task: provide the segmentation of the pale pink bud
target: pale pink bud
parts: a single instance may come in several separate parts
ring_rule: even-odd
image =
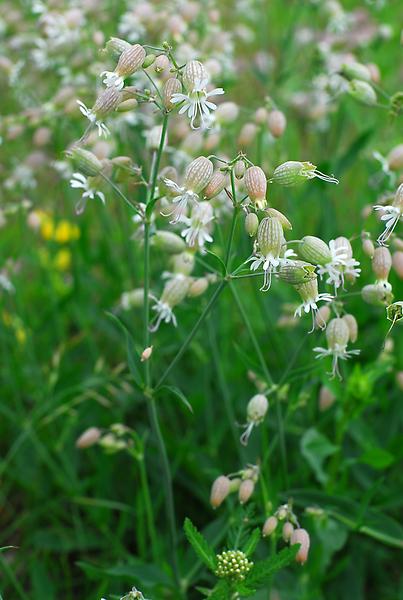
[[[330,389],[325,386],[320,387],[319,398],[319,409],[322,413],[323,412],[329,409],[334,403],[336,399],[335,395],[334,395]]]
[[[191,190],[197,194],[201,192],[208,184],[212,177],[213,173],[213,163],[205,157],[201,156],[192,161],[188,166],[185,173],[185,186],[187,190]]]
[[[244,183],[245,189],[249,197],[259,208],[263,208],[266,204],[266,198],[267,184],[266,175],[260,167],[256,166],[252,166],[247,169],[244,176]]]
[[[255,236],[258,229],[259,224],[259,220],[255,212],[251,212],[246,215],[245,220],[245,229],[249,236],[253,237],[254,236]]]
[[[264,107],[259,107],[255,112],[254,119],[255,117],[255,122],[260,125],[264,124],[267,121],[268,117],[268,112],[266,108]]]
[[[345,314],[342,318],[347,325],[347,326],[349,330],[349,340],[353,343],[357,340],[358,332],[358,326],[357,322],[355,318],[352,314]]]
[[[400,279],[403,279],[403,251],[395,251],[393,254],[392,259],[393,267],[396,273]]]
[[[367,238],[362,241],[362,249],[365,254],[371,258],[373,258],[375,250],[375,247],[371,239]]]
[[[181,93],[182,89],[181,82],[177,79],[172,77],[168,79],[165,83],[163,90],[163,97],[164,105],[167,110],[171,110],[175,106],[172,102],[172,96],[177,93]]]
[[[204,189],[203,194],[205,198],[209,199],[213,198],[219,194],[228,184],[228,176],[220,170],[216,170],[213,174],[208,184]]]
[[[144,48],[139,44],[135,44],[124,50],[120,56],[118,62],[117,66],[115,71],[118,75],[123,77],[127,77],[131,75],[141,67],[146,57],[146,52]]]
[[[403,144],[399,144],[399,145],[393,148],[389,153],[386,158],[389,168],[393,171],[395,171],[403,169]]]
[[[224,102],[220,104],[215,112],[215,116],[220,123],[230,123],[234,122],[237,118],[239,113],[239,109],[238,105],[233,102]]]
[[[294,530],[292,523],[288,522],[287,522],[283,525],[282,532],[282,536],[285,542],[289,542],[289,541]]]
[[[200,277],[202,278],[195,279],[192,283],[189,288],[188,295],[190,297],[197,297],[201,295],[207,290],[209,283],[208,279],[205,277]]]
[[[214,481],[211,490],[210,503],[214,509],[219,507],[228,495],[230,492],[230,486],[231,482],[229,478],[223,475],[221,475]]]
[[[96,427],[90,427],[82,433],[76,441],[76,447],[82,449],[89,447],[97,443],[101,436],[101,430]]]
[[[254,490],[254,485],[255,487],[254,481],[250,479],[247,479],[243,480],[239,488],[239,500],[241,504],[245,504],[250,498]]]
[[[266,519],[266,520],[263,527],[262,533],[263,537],[265,537],[271,535],[275,530],[278,524],[278,520],[275,516],[271,516]]]
[[[392,266],[392,259],[391,254],[388,248],[384,246],[381,246],[377,248],[376,247],[372,261],[372,269],[377,279],[382,280],[387,280]]]
[[[368,63],[366,66],[370,74],[372,82],[378,84],[380,83],[381,76],[379,66],[374,63]]]
[[[298,563],[304,564],[308,558],[308,554],[310,545],[310,538],[308,533],[305,529],[299,528],[300,529],[295,529],[292,533],[290,540],[290,544],[292,545],[296,544],[300,544],[300,548],[297,553],[295,558]]]
[[[274,110],[269,113],[268,118],[268,124],[269,130],[273,137],[278,138],[282,136],[285,130],[287,122],[284,113],[278,110]]]
[[[246,169],[244,161],[240,160],[239,160],[235,163],[234,168],[234,173],[236,178],[240,180],[241,179],[244,177],[245,171]]]
[[[153,346],[151,346],[144,349],[141,355],[141,362],[148,361],[151,356],[153,350]]]
[[[252,123],[246,123],[242,128],[239,135],[238,140],[238,145],[241,147],[247,147],[252,144],[256,137],[257,133],[257,128],[256,124]]]
[[[51,129],[47,127],[39,127],[35,132],[33,138],[33,142],[35,146],[39,146],[40,147],[44,146],[49,143],[52,133]]]
[[[318,308],[318,309],[315,315],[315,327],[318,329],[323,329],[329,319],[331,314],[331,310],[328,305],[325,304]]]
[[[170,65],[170,63],[169,58],[164,54],[160,54],[162,55],[157,56],[154,63],[154,68],[156,72],[157,73],[161,73],[169,69]]]

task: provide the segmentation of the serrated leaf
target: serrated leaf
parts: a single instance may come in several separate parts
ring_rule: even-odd
[[[208,598],[210,600],[228,600],[229,596],[229,588],[228,583],[224,580],[220,580],[217,584],[213,589],[209,595]]]
[[[187,538],[189,542],[200,559],[211,571],[214,571],[216,567],[216,558],[215,554],[213,550],[209,545],[207,541],[201,533],[197,529],[193,524],[189,518],[186,518],[184,524],[184,531]]]
[[[158,393],[159,395],[160,391],[166,390],[168,391],[177,397],[186,407],[193,415],[193,409],[190,403],[186,397],[180,389],[175,386],[168,385],[164,385],[160,387],[159,387],[157,391],[157,395]]]
[[[257,589],[263,586],[269,582],[273,574],[292,563],[301,545],[297,544],[291,547],[282,549],[279,553],[255,564],[250,571],[242,584],[244,590],[243,595],[251,595]]]
[[[142,379],[139,368],[136,363],[136,357],[138,363],[139,359],[137,353],[135,349],[133,337],[129,330],[128,330],[126,326],[117,316],[110,312],[106,312],[107,316],[113,320],[118,326],[124,334],[126,339],[126,346],[127,360],[130,372],[138,388],[141,389],[143,388],[143,384]]]
[[[255,528],[244,546],[242,550],[246,555],[247,556],[251,556],[255,550],[261,538],[260,529],[256,528]]]

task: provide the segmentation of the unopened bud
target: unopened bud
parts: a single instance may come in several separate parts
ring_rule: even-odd
[[[186,169],[184,181],[185,188],[194,192],[197,194],[201,192],[208,184],[212,177],[213,173],[213,163],[205,157],[201,156],[191,162]]]
[[[272,217],[276,217],[280,222],[284,230],[292,230],[292,225],[285,215],[276,209],[270,207],[265,210],[265,212],[268,216]]]
[[[359,80],[367,82],[371,82],[371,73],[367,66],[357,62],[348,62],[343,64],[341,70],[342,75],[351,80]]]
[[[372,305],[379,306],[387,305],[391,303],[393,299],[393,295],[391,285],[384,281],[374,284],[370,284],[363,287],[361,291],[361,295],[363,300],[367,303]]]
[[[388,248],[384,246],[380,246],[375,249],[374,255],[372,261],[372,269],[377,279],[382,280],[387,280],[392,266],[392,257]]]
[[[362,241],[362,249],[365,254],[371,258],[373,258],[375,250],[375,247],[371,239],[367,238]]]
[[[237,118],[239,113],[239,107],[233,102],[222,102],[217,108],[215,112],[215,117],[219,123],[230,123],[234,122]]]
[[[203,195],[208,199],[214,198],[216,196],[228,185],[228,176],[220,170],[216,170],[213,174],[208,184],[203,191]]]
[[[235,163],[234,167],[234,171],[235,177],[239,180],[243,178],[245,173],[246,169],[244,161],[240,160],[239,160]]]
[[[403,169],[403,144],[399,144],[399,145],[393,148],[389,153],[386,158],[388,165],[390,170],[394,171],[398,171]]]
[[[187,63],[183,71],[183,81],[187,91],[192,92],[198,82],[203,81],[207,79],[207,73],[202,63],[198,61],[194,60]]]
[[[324,241],[317,237],[313,236],[304,236],[298,246],[298,254],[305,260],[318,265],[324,265],[332,261],[332,255],[329,246]]]
[[[121,305],[124,310],[129,310],[132,308],[138,308],[143,306],[144,302],[144,292],[143,288],[138,288],[128,292],[124,292],[121,297],[120,302]]]
[[[277,527],[278,523],[278,519],[274,516],[269,516],[266,520],[263,526],[262,534],[264,538],[270,535],[274,532]]]
[[[207,290],[209,283],[208,279],[206,277],[202,277],[194,280],[191,284],[189,288],[188,295],[190,297],[197,297],[203,294]]]
[[[319,396],[319,409],[322,413],[323,412],[329,409],[334,403],[336,399],[335,395],[332,392],[328,387],[324,386],[323,385],[320,389]]]
[[[251,237],[255,236],[258,229],[259,224],[259,220],[257,215],[253,212],[251,212],[246,215],[245,220],[245,230],[247,234]]]
[[[239,488],[239,495],[238,493],[240,503],[245,504],[250,498],[254,490],[254,485],[255,487],[254,481],[250,479],[246,479],[244,480],[243,480]]]
[[[164,107],[169,111],[176,105],[172,103],[172,98],[173,94],[181,93],[182,87],[180,80],[176,78],[169,78],[165,83],[163,90],[162,97],[163,95]]]
[[[358,334],[358,326],[357,322],[355,318],[352,314],[345,314],[342,318],[346,324],[349,330],[349,340],[353,343],[357,340]]]
[[[155,72],[159,73],[163,72],[169,69],[170,65],[170,63],[169,59],[166,54],[162,54],[158,56],[157,56],[155,60],[154,66]]]
[[[267,204],[266,200],[267,182],[266,177],[262,169],[257,166],[252,166],[247,169],[244,176],[244,183],[245,189],[249,197],[259,209],[263,209]]]
[[[297,553],[295,558],[296,562],[303,564],[307,561],[310,544],[310,538],[308,533],[305,529],[299,528],[300,529],[295,529],[292,533],[290,540],[290,545],[300,544],[300,548]]]
[[[146,348],[142,351],[141,358],[140,357],[141,362],[147,361],[150,358],[153,351],[153,346],[151,346]]]
[[[161,230],[156,232],[155,234],[151,239],[153,247],[154,246],[158,249],[165,251],[171,254],[177,254],[183,252],[186,248],[186,244],[184,240],[178,235],[170,231]]]
[[[114,58],[118,58],[123,52],[131,47],[130,43],[124,40],[119,38],[111,37],[106,44],[103,52],[104,52]]]
[[[76,441],[76,448],[83,449],[89,447],[97,443],[101,436],[101,430],[96,427],[90,427],[82,433]]]
[[[318,329],[323,329],[329,319],[331,314],[331,310],[327,304],[325,304],[318,308],[318,309],[315,315],[315,327]]]
[[[252,144],[256,137],[257,133],[257,128],[256,124],[252,123],[246,123],[242,128],[239,135],[238,140],[238,145],[241,147],[247,147]]]
[[[293,523],[287,522],[283,525],[282,532],[282,536],[285,542],[289,542],[292,534],[294,532],[294,528],[292,524]]]
[[[126,100],[125,100],[120,103],[116,109],[116,111],[120,113],[123,112],[128,112],[135,109],[138,105],[138,101],[134,98],[130,98]]]
[[[221,475],[214,481],[211,489],[210,502],[211,505],[214,509],[219,507],[228,495],[230,492],[230,486],[231,482],[229,478],[223,475]]]
[[[190,275],[193,270],[195,262],[194,254],[188,251],[185,251],[174,255],[171,260],[172,267],[172,271],[177,274]]]
[[[146,52],[144,48],[139,44],[135,44],[124,50],[121,54],[119,58],[118,63],[115,70],[118,75],[125,78],[131,75],[139,69],[143,64],[145,60],[146,56]]]
[[[283,112],[278,110],[274,110],[269,112],[268,119],[268,127],[271,134],[276,138],[280,138],[283,134],[285,130],[286,126],[286,118]]]
[[[393,267],[396,273],[400,279],[403,279],[403,251],[395,251],[392,256],[392,261]]]
[[[97,176],[102,170],[103,166],[100,160],[91,152],[82,148],[77,146],[67,153],[74,163],[79,171],[83,174],[87,176]]]
[[[377,100],[377,96],[375,91],[371,85],[365,81],[355,79],[350,82],[348,92],[353,98],[362,103],[368,105],[372,105],[376,104]]]

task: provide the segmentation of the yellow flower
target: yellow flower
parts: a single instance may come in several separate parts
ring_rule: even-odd
[[[26,341],[27,335],[25,330],[22,326],[18,326],[15,331],[16,338],[18,342],[20,345],[24,345]]]
[[[54,234],[54,224],[52,219],[48,217],[44,217],[41,224],[41,229],[40,229],[42,237],[46,240],[51,240]]]
[[[71,266],[71,263],[72,259],[70,250],[66,249],[62,249],[57,252],[57,253],[54,260],[54,265],[56,269],[60,271],[64,271],[68,270]]]
[[[57,226],[54,232],[54,237],[55,241],[61,244],[67,243],[74,239],[75,239],[75,226],[70,224],[67,220],[61,220]]]

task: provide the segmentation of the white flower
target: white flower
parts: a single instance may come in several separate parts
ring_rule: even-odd
[[[183,106],[179,109],[179,115],[187,112],[192,129],[204,129],[208,128],[210,112],[216,110],[217,106],[208,99],[217,95],[221,95],[225,93],[222,88],[216,88],[209,92],[206,89],[208,82],[208,78],[204,77],[203,79],[196,79],[193,89],[188,94],[178,93],[172,95],[171,103],[178,104],[183,102]],[[199,116],[200,122],[199,128],[194,125],[195,121]]]
[[[291,249],[285,250],[284,257],[276,256],[271,253],[264,255],[257,250],[256,249],[254,255],[244,262],[252,262],[249,270],[255,271],[262,266],[264,275],[263,284],[260,290],[264,292],[270,290],[272,275],[276,270],[277,268],[289,263],[291,257],[296,257],[295,252]]]
[[[294,317],[301,317],[303,313],[308,314],[310,311],[312,315],[312,328],[309,333],[314,332],[316,318],[318,313],[318,308],[317,304],[322,301],[325,302],[329,302],[333,300],[333,297],[327,293],[318,293],[318,287],[317,278],[316,278],[295,286],[295,287],[300,295],[303,302],[295,311]],[[322,329],[323,329],[327,326],[324,322]]]
[[[351,256],[349,256],[349,250],[348,246],[341,246],[336,244],[335,240],[331,240],[329,243],[329,247],[332,257],[331,262],[318,266],[318,273],[321,277],[326,274],[328,277],[325,283],[334,285],[336,291],[340,286],[344,286],[344,279],[346,275],[354,277],[358,277],[361,271],[358,267],[360,263]]]
[[[84,212],[88,199],[95,199],[96,195],[105,205],[105,198],[104,193],[92,187],[89,181],[89,179],[82,174],[78,172],[72,174],[73,175],[70,181],[70,187],[78,189],[84,189],[81,199],[76,205],[76,213],[80,214]]]
[[[402,213],[400,208],[396,206],[388,205],[390,206],[375,205],[373,208],[376,210],[381,210],[385,213],[381,216],[381,220],[385,222],[385,228],[381,235],[378,237],[377,241],[380,245],[384,245],[391,235],[400,219],[402,218]]]
[[[164,182],[167,187],[173,190],[177,194],[172,199],[173,206],[171,208],[170,212],[164,213],[160,213],[164,216],[174,216],[170,222],[171,224],[175,224],[184,219],[187,207],[189,202],[198,204],[199,199],[198,194],[190,190],[186,190],[185,188],[180,186],[175,182],[164,177]]]
[[[203,248],[205,242],[212,242],[213,238],[210,234],[211,226],[211,222],[214,218],[212,205],[208,202],[203,202],[194,205],[190,218],[183,216],[181,220],[189,226],[182,230],[181,234],[185,239],[186,243],[190,246],[197,244],[199,248]]]
[[[4,272],[0,272],[0,288],[1,288],[10,293],[14,293],[15,289],[13,285],[6,274]]]
[[[187,294],[190,284],[190,279],[182,274],[176,274],[175,276],[168,280],[164,287],[160,300],[158,300],[155,296],[151,295],[150,296],[155,302],[152,308],[156,313],[156,322],[150,327],[150,331],[155,332],[163,320],[166,323],[172,322],[175,327],[177,326],[177,321],[172,309],[181,302],[183,301]]]
[[[99,120],[94,112],[90,109],[81,101],[77,99],[77,103],[82,114],[89,120],[91,124],[96,124],[98,131],[98,135],[101,136],[108,137],[110,134],[110,132],[106,125],[100,120]]]
[[[350,358],[355,355],[359,355],[361,350],[351,350],[347,351],[345,346],[337,344],[335,344],[333,348],[326,349],[321,347],[316,347],[312,350],[317,353],[315,359],[321,359],[326,357],[330,355],[333,357],[332,364],[332,370],[331,372],[332,378],[337,375],[340,380],[342,379],[339,369],[338,362],[339,359],[346,360]]]
[[[106,86],[107,87],[115,87],[119,90],[121,90],[124,86],[124,78],[113,71],[103,71],[99,76],[104,77],[103,82]]]

